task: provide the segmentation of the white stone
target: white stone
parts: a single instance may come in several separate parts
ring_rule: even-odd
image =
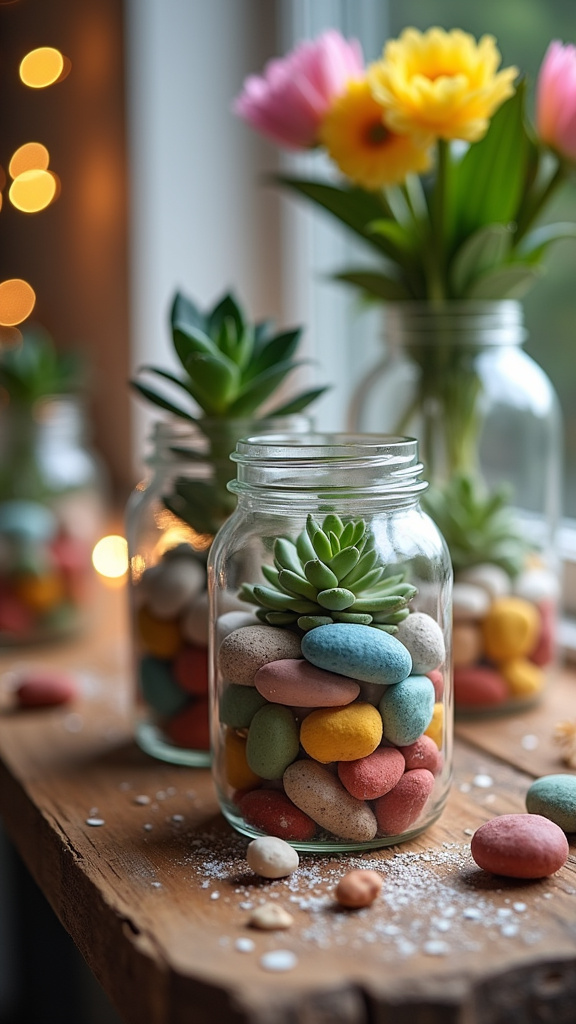
[[[473,583],[456,581],[453,587],[453,622],[468,621],[476,621],[482,619],[487,612],[490,604],[490,598],[487,590],[483,587]]]
[[[399,624],[395,638],[407,648],[412,658],[412,674],[426,673],[437,668],[445,659],[445,650],[443,634],[437,622],[430,616],[421,612],[416,612],[411,614]]]
[[[511,580],[507,573],[499,566],[492,563],[482,563],[458,572],[457,582],[473,583],[485,589],[491,600],[508,595],[511,590]]]
[[[520,574],[515,583],[514,590],[516,595],[534,603],[546,600],[557,600],[560,590],[560,579],[555,573],[543,568],[535,568],[526,570]]]
[[[270,930],[287,929],[293,924],[294,918],[280,905],[273,903],[266,903],[254,909],[249,918],[249,924],[252,926],[262,930]]]
[[[227,635],[237,629],[251,625],[257,625],[260,621],[253,612],[248,610],[244,611],[229,611],[218,617],[216,624],[216,645],[218,647]]]
[[[299,857],[297,851],[282,839],[270,836],[264,836],[250,842],[247,851],[247,863],[256,874],[266,878],[279,878],[287,876],[297,869],[299,862]]]
[[[205,575],[203,567],[191,557],[180,557],[163,561],[145,571],[141,579],[140,589],[144,594],[146,605],[152,615],[160,619],[173,619],[200,593],[205,583]]]

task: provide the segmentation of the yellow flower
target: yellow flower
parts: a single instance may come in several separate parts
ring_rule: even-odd
[[[427,169],[430,162],[427,150],[416,144],[410,136],[396,134],[384,125],[382,108],[373,97],[367,79],[350,81],[344,94],[335,101],[321,124],[319,136],[321,142],[342,172],[355,183],[369,189],[373,189],[400,182],[411,172],[419,172]]]
[[[404,30],[399,39],[390,41],[385,46],[382,60],[372,65],[368,73],[374,97],[385,109],[385,122],[391,130],[402,133],[412,133],[422,142],[430,142],[435,139],[460,139],[472,142],[481,139],[487,130],[490,118],[498,108],[514,91],[513,81],[518,73],[514,66],[497,72],[502,58],[492,36],[483,36],[478,43],[471,35],[456,29],[448,32],[434,26],[424,33],[411,28]]]

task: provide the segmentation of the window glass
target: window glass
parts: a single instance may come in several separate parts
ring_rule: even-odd
[[[487,33],[496,37],[505,65],[515,64],[527,75],[530,88],[529,110],[532,115],[534,86],[540,64],[551,39],[576,43],[576,8],[573,0],[484,0],[478,4],[463,4],[461,0],[438,0],[425,4],[418,0],[392,0],[389,6],[390,35],[396,37],[404,27],[411,25],[422,30],[435,24],[447,29],[458,27],[470,32],[477,38]],[[576,240],[560,242],[549,254],[546,277],[523,299],[529,335],[526,349],[550,375],[559,395],[564,416],[566,452],[565,514],[576,518]],[[546,221],[576,220],[576,185],[570,184],[547,210]]]

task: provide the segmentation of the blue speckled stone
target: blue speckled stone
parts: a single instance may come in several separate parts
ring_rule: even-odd
[[[307,632],[301,642],[302,654],[309,662],[320,668],[361,681],[383,685],[397,684],[408,676],[412,667],[412,659],[406,647],[388,633],[370,626],[351,623],[335,623],[317,627]]]
[[[568,774],[552,774],[538,779],[529,787],[526,797],[526,808],[529,813],[538,814],[549,819],[559,826],[564,832],[571,833],[576,832],[576,776]]]
[[[146,656],[141,659],[139,667],[139,677],[142,696],[145,702],[162,717],[170,717],[183,709],[188,702],[189,696],[179,687],[172,674],[170,662],[150,656]]]
[[[385,739],[399,746],[407,746],[416,741],[424,732],[432,720],[435,701],[434,685],[427,676],[413,675],[386,691],[379,703],[379,708],[383,721]]]

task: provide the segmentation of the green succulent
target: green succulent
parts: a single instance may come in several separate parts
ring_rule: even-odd
[[[194,424],[207,441],[202,454],[181,446],[172,448],[180,457],[212,466],[212,479],[204,480],[181,477],[175,481],[172,493],[164,496],[165,506],[202,534],[214,534],[235,507],[235,498],[226,489],[232,473],[229,458],[239,437],[254,430],[259,420],[286,416],[303,411],[327,389],[323,386],[300,392],[292,398],[271,407],[268,403],[285,380],[302,362],[294,359],[302,329],[296,328],[278,333],[270,321],[251,324],[232,294],[226,294],[204,313],[187,297],[177,292],[172,303],[170,321],[173,349],[181,369],[177,374],[154,366],[143,366],[131,385],[142,397],[181,420]],[[159,378],[184,398],[183,404],[141,379],[150,375]]]
[[[58,351],[51,336],[42,328],[38,326],[23,329],[22,343],[0,351],[0,386],[6,393],[12,405],[24,409],[28,409],[41,399],[77,393],[84,382],[84,367],[80,358],[76,353]]]
[[[441,488],[431,488],[424,500],[424,507],[433,519],[446,540],[455,572],[486,562],[499,565],[512,577],[518,574],[530,549],[519,528],[509,504],[510,496],[509,489],[505,486],[489,491],[478,478],[470,475],[459,474]]]
[[[305,527],[295,542],[279,537],[274,542],[274,566],[262,565],[262,572],[269,585],[243,584],[239,595],[242,600],[259,606],[257,614],[262,621],[275,626],[298,626],[304,632],[329,623],[359,623],[395,634],[398,624],[409,614],[408,603],[417,592],[415,586],[404,582],[404,573],[386,577],[386,568],[375,546],[375,537],[369,533],[364,519],[344,523],[337,514],[328,514],[320,526],[310,514]]]

